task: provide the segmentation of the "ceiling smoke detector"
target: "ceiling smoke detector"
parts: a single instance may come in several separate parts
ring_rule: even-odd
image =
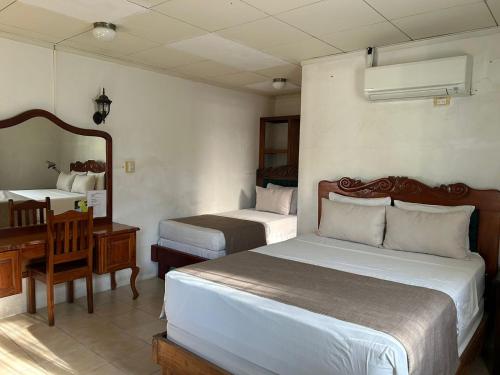
[[[92,31],[95,38],[102,41],[110,41],[114,39],[116,32],[116,25],[115,25],[111,23],[103,22],[95,22],[94,27]]]
[[[286,78],[274,78],[272,84],[273,88],[277,89],[275,90],[280,90],[284,88],[286,84],[287,80]]]

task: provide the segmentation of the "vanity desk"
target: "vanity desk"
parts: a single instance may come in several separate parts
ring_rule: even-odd
[[[0,237],[0,298],[16,294],[22,293],[22,278],[26,276],[26,265],[37,261],[44,260],[46,248],[46,225],[39,225],[7,234]],[[139,228],[117,223],[95,224],[94,229],[93,268],[95,274],[104,274],[109,273],[111,277],[111,289],[116,289],[115,272],[122,269],[131,268],[132,272],[130,282],[134,300],[139,296],[135,283],[139,270],[136,264],[136,233]]]
[[[112,290],[116,288],[115,272],[127,268],[132,270],[130,281],[133,297],[137,298],[138,294],[135,283],[139,270],[136,264],[136,234],[139,228],[113,222],[113,206],[112,137],[106,132],[93,128],[80,128],[67,123],[48,111],[37,109],[32,109],[11,118],[0,120],[0,297],[22,293],[22,278],[27,276],[26,265],[45,260],[47,248],[47,228],[43,220],[35,221],[43,224],[31,225],[27,218],[14,223],[10,212],[9,199],[15,204],[30,201],[44,202],[50,200],[50,208],[56,215],[75,209],[83,200],[94,206],[93,239],[93,272],[97,274],[110,274]],[[68,300],[72,300],[73,288],[68,288]],[[95,200],[97,190],[100,201]],[[15,163],[10,161],[14,155],[16,159]],[[96,210],[96,201],[100,209]],[[38,219],[44,219],[41,213]]]

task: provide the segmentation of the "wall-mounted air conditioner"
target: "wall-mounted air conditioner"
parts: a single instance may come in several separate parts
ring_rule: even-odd
[[[456,56],[458,57],[445,58],[416,62],[367,68],[365,72],[365,96],[371,101],[384,100],[412,99],[442,96],[466,96],[471,94],[472,59],[468,56]]]

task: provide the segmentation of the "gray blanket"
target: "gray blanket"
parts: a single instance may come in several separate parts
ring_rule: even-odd
[[[218,230],[222,232],[225,238],[226,247],[225,245],[226,254],[232,254],[238,252],[252,249],[266,245],[266,236],[264,224],[252,221],[214,215],[200,215],[184,218],[170,219],[174,221],[192,225],[202,227]]]
[[[441,375],[454,374],[458,366],[457,333],[457,314],[453,300],[446,294],[435,290],[393,282],[288,260],[247,251],[222,258],[177,269],[179,271],[263,297],[380,331],[388,334],[395,338],[405,347],[408,358],[409,373],[417,375]]]

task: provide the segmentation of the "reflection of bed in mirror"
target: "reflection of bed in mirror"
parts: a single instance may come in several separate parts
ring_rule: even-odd
[[[28,189],[6,190],[0,190],[0,227],[5,227],[9,225],[8,201],[11,199],[15,202],[33,200],[43,202],[48,196],[51,201],[51,208],[56,215],[75,208],[75,202],[86,198],[86,194],[67,191],[55,188],[44,188],[42,189]],[[69,173],[87,174],[88,172],[96,174],[105,173],[106,169],[106,163],[101,161],[92,160],[88,160],[83,162],[79,161],[70,162]]]

